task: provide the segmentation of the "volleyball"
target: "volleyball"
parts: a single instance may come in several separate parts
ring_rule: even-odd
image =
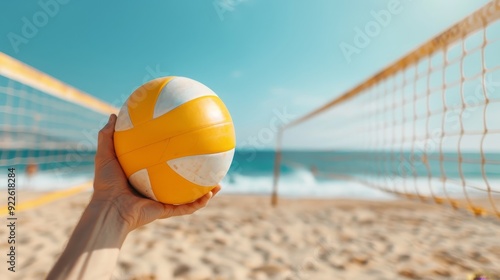
[[[194,80],[183,77],[162,77],[146,83],[134,91],[129,97],[119,112],[115,128],[114,141],[116,155],[131,185],[144,196],[168,204],[185,204],[196,200],[210,191],[219,184],[228,171],[233,158],[235,146],[235,135],[233,123],[228,110],[220,98],[208,87]]]

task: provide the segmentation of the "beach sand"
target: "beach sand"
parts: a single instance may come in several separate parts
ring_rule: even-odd
[[[193,215],[158,221],[138,229],[129,235],[122,249],[113,279],[360,279],[466,279],[470,273],[481,270],[500,277],[500,220],[492,217],[476,218],[468,213],[453,210],[446,207],[408,201],[374,202],[350,200],[310,200],[281,199],[278,208],[274,209],[269,205],[269,196],[221,195],[212,200],[208,207]],[[17,244],[18,263],[17,272],[8,272],[5,261],[0,272],[0,279],[43,279],[61,252],[91,194],[87,192],[18,213]],[[6,253],[7,227],[0,227],[1,251]]]

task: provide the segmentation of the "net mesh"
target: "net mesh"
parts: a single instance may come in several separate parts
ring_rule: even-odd
[[[319,177],[354,180],[371,187],[401,196],[450,205],[456,208],[466,208],[478,215],[492,213],[500,216],[500,86],[500,1],[493,1],[461,22],[347,93],[285,127],[282,133],[284,151],[296,148],[310,148],[324,151],[299,160],[278,149],[277,161],[286,164],[305,163]],[[275,173],[279,177],[279,167]]]
[[[115,112],[113,108],[9,57],[4,54],[0,53],[0,168],[6,168],[15,167],[22,179],[38,173],[50,174],[49,181],[56,181],[55,176],[60,177],[69,176],[76,173],[92,173],[98,128],[107,120],[108,113]],[[20,180],[21,185],[28,181]]]

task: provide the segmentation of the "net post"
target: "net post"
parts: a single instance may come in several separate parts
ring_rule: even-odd
[[[275,155],[274,169],[273,182],[273,189],[271,197],[271,205],[276,208],[278,201],[278,185],[280,173],[281,159],[281,151],[282,137],[284,128],[280,128],[277,134],[276,148]]]

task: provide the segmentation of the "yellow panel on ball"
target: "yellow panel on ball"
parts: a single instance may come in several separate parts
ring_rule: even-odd
[[[183,77],[164,77],[146,83],[133,92],[120,111],[115,128],[114,140],[117,157],[131,184],[142,194],[148,197],[167,204],[182,204],[192,202],[207,193],[219,184],[229,169],[234,154],[235,142],[235,134],[232,119],[225,105],[213,91],[199,82]]]

